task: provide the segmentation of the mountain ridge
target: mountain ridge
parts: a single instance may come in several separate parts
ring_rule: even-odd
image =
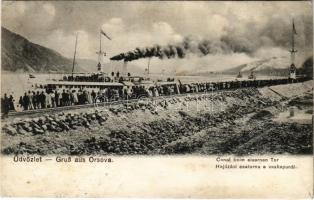
[[[2,72],[7,72],[22,73],[26,72],[37,73],[45,73],[49,72],[64,73],[68,73],[72,72],[73,62],[72,58],[68,58],[64,56],[58,52],[49,48],[42,46],[32,42],[24,37],[5,28],[6,27],[1,27],[2,35],[2,45],[1,50],[2,64],[1,68]],[[84,72],[82,73],[95,72],[97,69],[97,61],[90,59],[86,59],[76,58],[74,72]],[[108,63],[103,63],[103,70],[107,73],[111,73],[111,70],[121,71],[123,63],[119,62],[112,62]],[[143,70],[129,63],[128,62],[128,67],[131,72],[139,74],[143,73]]]
[[[35,72],[60,71],[71,71],[71,60],[63,56],[59,53],[53,50],[34,43],[33,43],[24,37],[9,30],[1,26],[2,36],[1,44],[2,46],[1,50],[2,62],[2,70],[10,71],[14,72],[18,71]]]
[[[214,72],[215,73],[229,75],[233,75],[235,76],[240,72],[245,75],[249,75],[253,70],[255,74],[266,76],[287,76],[289,72],[290,60],[288,57],[284,56],[278,57],[274,56],[266,59],[262,59],[251,62],[233,67],[228,69]],[[310,75],[311,71],[313,65],[313,61],[312,57],[308,57],[298,69],[299,73]],[[205,76],[213,73],[213,72],[209,70],[207,71],[192,73],[188,74],[190,75],[198,75]],[[306,67],[306,69],[303,68]]]

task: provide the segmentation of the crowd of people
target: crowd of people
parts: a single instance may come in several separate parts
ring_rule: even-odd
[[[17,103],[11,94],[8,98],[6,93],[3,98],[0,99],[2,103],[1,108],[3,114],[6,114],[10,111],[16,111],[14,104],[16,103],[19,110],[23,111],[39,109],[60,107],[67,106],[79,105],[96,103],[103,102],[107,102],[120,100],[133,99],[144,97],[156,97],[162,95],[170,95],[178,93],[174,85],[167,86],[136,86],[132,87],[125,86],[122,88],[110,88],[110,87],[98,90],[99,91],[92,90],[92,91],[82,88],[84,89],[75,90],[71,89],[67,90],[63,89],[61,91],[57,89],[55,91],[43,89],[35,91],[29,91],[25,92],[23,96],[20,96]]]
[[[120,72],[118,71],[117,73],[113,72],[111,73],[111,77],[107,76],[104,75],[106,74],[99,73],[95,73],[88,75],[84,74],[80,75],[76,74],[75,76],[69,75],[65,75],[62,80],[65,81],[85,82],[112,82],[116,80],[121,81],[119,80],[123,80],[123,78],[124,77],[120,76]],[[131,77],[131,74],[129,73],[126,75],[129,77]]]
[[[78,105],[115,101],[119,100],[134,99],[144,97],[154,97],[171,95],[176,94],[194,93],[212,91],[230,89],[234,89],[246,87],[258,87],[289,83],[299,81],[305,81],[302,79],[293,80],[289,79],[274,79],[272,80],[255,80],[239,81],[217,82],[206,82],[200,83],[182,84],[179,80],[177,85],[175,82],[161,85],[155,84],[143,85],[127,86],[112,88],[108,87],[97,91],[83,88],[77,90],[73,89],[53,90],[44,88],[39,91],[31,91],[25,92],[23,96],[20,96],[19,101],[16,102],[21,111],[49,108]],[[8,97],[5,93],[4,96],[1,100],[1,109],[4,116],[8,114],[9,111],[16,111],[15,105],[15,101],[12,95]]]
[[[43,90],[41,91],[29,91],[24,93],[24,95],[19,98],[19,103],[18,101],[19,106],[25,110],[32,110],[37,109],[50,108],[66,106],[77,105],[81,104],[92,103],[96,97],[96,93],[93,91],[91,92],[79,90],[80,91],[72,90],[66,90],[58,91],[60,90],[51,91]]]
[[[5,92],[3,99],[2,97],[1,100],[1,108],[2,116],[4,117],[8,115],[9,111],[15,111],[14,101],[15,101],[12,95],[9,96],[9,98]]]

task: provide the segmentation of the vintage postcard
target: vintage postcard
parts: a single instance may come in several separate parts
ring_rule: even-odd
[[[57,197],[188,198],[313,198],[313,1],[1,1],[1,134],[0,191],[2,197]]]

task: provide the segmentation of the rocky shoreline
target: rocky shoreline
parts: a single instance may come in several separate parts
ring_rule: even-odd
[[[279,95],[272,91],[279,87],[281,92],[292,85],[275,86],[271,90],[267,88],[251,88],[205,94],[191,95],[183,97],[177,97],[154,100],[141,101],[126,104],[84,109],[76,111],[66,111],[28,119],[15,119],[11,122],[7,122],[2,125],[2,154],[75,155],[105,155],[109,154],[126,155],[190,154],[264,154],[269,153],[310,154],[312,150],[312,123],[278,122],[273,119],[280,113],[286,111],[292,106],[298,105],[300,110],[312,110],[311,104],[313,96],[311,92],[311,82],[292,86],[300,88],[297,94]]]

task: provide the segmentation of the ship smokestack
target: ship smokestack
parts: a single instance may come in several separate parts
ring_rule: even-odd
[[[122,74],[125,76],[127,76],[127,61],[124,61],[123,63]]]

